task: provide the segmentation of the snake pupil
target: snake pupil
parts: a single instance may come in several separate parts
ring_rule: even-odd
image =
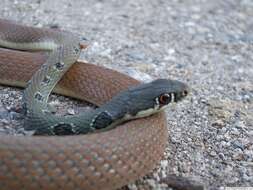
[[[165,105],[169,103],[171,100],[171,95],[169,94],[164,94],[159,97],[159,102],[161,105]]]

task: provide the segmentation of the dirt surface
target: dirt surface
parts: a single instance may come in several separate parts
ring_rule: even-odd
[[[166,180],[160,181],[170,174],[186,177],[204,185],[209,189],[224,186],[253,186],[253,59],[253,1],[249,0],[209,0],[159,0],[155,1],[141,0],[118,1],[90,0],[83,1],[77,0],[1,0],[0,5],[0,17],[15,20],[21,23],[41,27],[54,27],[79,33],[86,37],[90,45],[80,58],[95,64],[102,65],[122,71],[132,76],[145,81],[157,78],[171,78],[186,82],[192,89],[190,97],[167,111],[169,137],[164,159],[156,171],[123,189],[169,189]],[[22,135],[22,129],[20,125],[22,118],[18,110],[21,99],[21,90],[1,86],[0,91],[0,133]],[[64,97],[53,96],[53,104],[61,110],[64,106],[66,114],[73,114],[83,109],[83,104]]]

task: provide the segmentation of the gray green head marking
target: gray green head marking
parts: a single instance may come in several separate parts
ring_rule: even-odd
[[[149,83],[141,84],[130,88],[120,93],[116,96],[107,104],[101,107],[112,113],[110,114],[118,119],[120,118],[124,121],[147,116],[151,115],[165,109],[170,103],[177,102],[181,100],[188,95],[189,90],[188,86],[184,83],[175,80],[163,79],[158,79]]]

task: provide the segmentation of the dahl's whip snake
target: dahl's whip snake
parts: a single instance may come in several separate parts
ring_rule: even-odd
[[[167,139],[166,119],[163,112],[154,113],[160,111],[172,101],[178,101],[187,95],[188,86],[180,82],[171,80],[157,80],[151,83],[139,85],[138,81],[115,71],[86,63],[76,61],[81,50],[84,46],[80,44],[80,37],[71,33],[47,29],[41,29],[19,25],[10,21],[0,19],[0,46],[5,47],[0,49],[0,84],[21,87],[25,87],[28,82],[23,99],[26,111],[25,130],[34,130],[37,135],[81,134],[124,122],[113,129],[97,133],[90,133],[85,135],[67,136],[38,136],[34,137],[0,136],[0,182],[1,190],[20,189],[28,190],[35,189],[43,189],[47,190],[60,189],[66,190],[75,189],[86,190],[107,189],[116,189],[148,173],[162,157]],[[96,111],[86,114],[64,118],[56,116],[48,111],[47,102],[48,97],[52,90],[57,93],[93,103],[101,107]],[[49,51],[47,54],[38,50]],[[124,107],[121,111],[119,108]],[[124,100],[122,104],[120,100]]]

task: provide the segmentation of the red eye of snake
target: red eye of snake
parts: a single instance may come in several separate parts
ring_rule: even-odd
[[[160,95],[159,99],[159,103],[163,105],[164,105],[168,104],[171,100],[171,95],[169,94],[164,94]]]

